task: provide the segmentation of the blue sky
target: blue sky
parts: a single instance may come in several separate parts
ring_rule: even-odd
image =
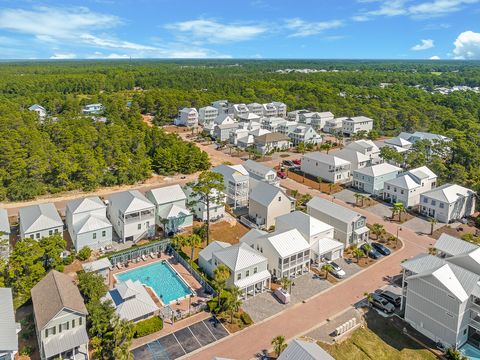
[[[99,0],[67,1],[0,0],[0,59],[35,59],[132,58],[335,58],[402,59],[480,59],[480,0],[221,0]]]

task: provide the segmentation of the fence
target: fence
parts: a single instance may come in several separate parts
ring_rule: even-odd
[[[200,274],[191,266],[190,266],[189,262],[182,257],[172,246],[168,246],[167,250],[174,258],[177,261],[188,270],[193,277],[203,286],[206,292],[206,293],[211,294],[216,297],[216,293],[215,291],[212,287],[201,274]]]
[[[114,267],[118,263],[126,263],[127,261],[135,259],[143,255],[147,256],[151,253],[165,252],[167,248],[170,243],[170,239],[166,239],[158,241],[152,242],[144,245],[136,246],[120,252],[109,255],[107,256]]]

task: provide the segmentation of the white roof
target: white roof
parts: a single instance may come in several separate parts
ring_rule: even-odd
[[[266,134],[270,134],[271,132],[271,131],[264,129],[258,128],[260,129],[251,130],[250,133],[251,135],[256,136],[261,136]]]
[[[153,189],[148,191],[152,196],[154,200],[156,205],[159,205],[177,201],[186,200],[187,197],[180,185],[177,184],[169,186],[163,187]]]
[[[401,172],[402,170],[401,168],[388,163],[383,163],[379,164],[363,168],[356,170],[354,170],[354,172],[369,176],[375,177],[385,175],[394,172]]]
[[[282,352],[278,358],[278,360],[336,360],[319,346],[316,343],[297,339],[296,340],[291,341],[287,348]]]
[[[280,216],[276,218],[276,227],[280,222],[286,224],[292,228],[295,228],[308,239],[313,236],[317,234],[332,230],[333,230],[333,226],[327,224],[301,211],[296,211]]]
[[[226,165],[222,164],[213,168],[212,171],[219,173],[220,173],[224,176],[224,180],[227,181],[231,179],[232,180],[241,180],[248,179],[249,175],[248,171],[242,166],[244,165]]]
[[[260,116],[255,114],[256,113],[249,113],[244,115],[240,115],[237,117],[243,120],[256,120],[260,119]]]
[[[77,234],[88,233],[94,231],[109,228],[113,226],[105,216],[100,216],[91,214],[73,223],[74,233]]]
[[[0,288],[0,353],[3,351],[18,351],[18,347],[17,326],[15,320],[14,308],[13,304],[12,291],[10,288]]]
[[[253,240],[268,234],[266,231],[258,229],[254,228],[256,229],[252,229],[240,238],[240,242],[244,242],[249,243],[250,240]]]
[[[433,179],[437,178],[437,175],[426,166],[423,166],[407,171],[416,177],[420,179]]]
[[[244,243],[239,243],[232,246],[219,250],[214,253],[214,256],[220,260],[224,264],[233,272],[256,265],[263,262],[268,260],[260,253]]]
[[[332,216],[344,222],[350,223],[359,218],[363,216],[356,212],[345,207],[322,198],[318,197],[314,197],[307,203],[307,207],[310,207],[325,214]]]
[[[201,257],[207,261],[210,261],[212,257],[212,254],[217,251],[225,248],[231,246],[229,243],[219,241],[215,241],[211,243],[206,247],[199,252],[199,257]]]
[[[466,188],[456,184],[446,184],[439,187],[424,193],[420,195],[443,202],[449,203],[453,203],[457,201],[460,196],[470,196],[475,193],[473,190]]]
[[[400,175],[396,178],[391,180],[385,181],[385,183],[404,189],[410,190],[421,186],[421,180],[426,179],[432,180],[438,177],[426,166],[421,167],[417,168]]]
[[[63,223],[55,207],[52,203],[48,203],[44,204],[38,204],[20,208],[19,212],[20,226],[24,233],[35,232],[58,227],[63,227]]]
[[[366,122],[373,122],[373,119],[369,118],[365,116],[358,116],[354,117],[351,117],[343,119],[346,121],[353,121],[355,123],[368,121]]]
[[[137,190],[131,190],[112,194],[109,198],[110,203],[115,206],[123,212],[126,213],[148,209],[149,209],[155,206],[142,194]]]
[[[249,159],[249,160],[245,161],[243,165],[245,169],[249,172],[252,172],[256,174],[264,176],[270,173],[275,173],[275,171],[271,168],[255,161]]]
[[[262,181],[257,181],[250,194],[249,195],[249,200],[252,201],[252,200],[264,206],[268,206],[281,194],[287,196],[285,192],[280,188]]]
[[[370,161],[370,157],[366,155],[351,148],[346,148],[342,149],[335,152],[335,156],[339,157],[350,162],[357,161],[355,162],[360,163]]]
[[[287,230],[289,231],[280,232],[276,232],[265,235],[266,241],[270,243],[274,249],[275,249],[279,256],[283,258],[302,251],[308,250],[310,246],[306,239],[305,239],[297,229]]]
[[[205,110],[211,110],[209,111],[217,110],[218,112],[218,109],[212,106],[205,106],[207,107],[203,107],[198,110],[200,110],[204,109]]]
[[[234,285],[241,289],[255,284],[258,283],[263,280],[270,279],[271,275],[269,271],[268,270],[264,270],[254,274],[244,277],[239,280],[234,281]]]
[[[378,152],[379,151],[378,147],[373,141],[369,140],[362,140],[364,139],[360,140],[354,141],[348,144],[345,148],[347,149],[351,149],[359,151],[363,151],[372,148],[372,151]]]
[[[157,215],[161,218],[165,219],[169,219],[174,218],[187,216],[191,215],[191,212],[186,207],[174,204],[169,205],[171,206],[167,206],[163,209],[159,211]]]
[[[42,106],[38,104],[34,104],[32,105],[28,108],[30,111],[37,110],[41,110],[45,111],[45,108]]]
[[[108,258],[102,258],[100,259],[82,264],[82,267],[85,272],[94,272],[98,271],[112,268],[112,264]]]
[[[306,154],[302,157],[306,158],[323,163],[330,165],[339,166],[346,165],[350,165],[350,162],[339,157],[329,154],[327,154],[319,152],[314,152]]]
[[[435,249],[446,254],[453,256],[469,252],[474,250],[478,248],[478,246],[445,233],[442,233],[438,240],[435,243]]]
[[[394,146],[403,147],[409,146],[413,144],[409,141],[401,137],[398,136],[390,139],[386,139],[384,142],[387,144],[396,145]]]
[[[78,199],[71,201],[67,203],[67,208],[72,214],[76,214],[99,209],[105,208],[107,206],[103,202],[99,197],[88,197],[86,198]]]
[[[313,252],[319,255],[321,255],[335,250],[338,249],[344,248],[344,244],[343,243],[331,238],[321,238],[312,244],[310,248]]]
[[[10,234],[11,232],[10,226],[8,218],[8,213],[6,209],[0,208],[0,232],[6,234]]]

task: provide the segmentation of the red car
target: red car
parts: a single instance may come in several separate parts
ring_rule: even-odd
[[[282,171],[277,171],[277,176],[281,179],[286,179],[287,177],[286,173]]]
[[[291,161],[296,165],[301,165],[301,159],[296,159],[294,160]]]

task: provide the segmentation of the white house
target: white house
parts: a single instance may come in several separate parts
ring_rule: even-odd
[[[218,114],[218,109],[212,106],[205,106],[207,107],[203,107],[198,110],[198,123],[201,125],[211,123],[218,117],[219,113]]]
[[[198,125],[199,117],[198,111],[194,108],[184,108],[180,110],[179,109],[178,117],[174,120],[174,124],[178,126],[184,126],[193,127]]]
[[[232,104],[233,112],[234,117],[237,118],[246,116],[249,112],[247,105],[242,103],[243,104]]]
[[[277,113],[277,115],[276,116],[284,118],[287,116],[287,106],[285,103],[281,102],[272,102],[272,104],[276,107]]]
[[[89,104],[84,106],[82,110],[82,113],[88,115],[96,114],[101,113],[104,109],[103,105],[99,103],[95,103],[97,104]]]
[[[251,103],[247,105],[249,112],[261,117],[262,115],[263,117],[263,105],[258,103]]]
[[[310,144],[316,144],[321,143],[322,139],[320,135],[316,132],[312,126],[299,125],[292,131],[288,135],[294,146],[298,145],[299,143]]]
[[[353,171],[353,178],[352,185],[356,188],[367,193],[380,196],[383,195],[384,186],[384,182],[395,179],[402,170],[401,168],[387,163],[381,163],[379,164],[359,169]]]
[[[248,205],[249,189],[249,174],[245,168],[241,165],[226,165],[222,164],[213,168],[212,171],[222,174],[224,179],[224,190],[226,197],[226,203],[230,206],[235,209],[239,207],[245,207]]]
[[[219,193],[217,189],[212,189],[210,192],[211,199],[217,199],[220,201],[210,201],[209,207],[209,211],[210,221],[215,221],[224,217],[225,215],[225,196],[223,193]],[[203,202],[198,200],[198,198],[193,192],[192,187],[187,187],[185,191],[190,209],[194,212],[196,218],[203,221],[207,221],[207,205]]]
[[[310,245],[297,229],[285,231],[276,231],[272,233],[262,234],[253,229],[239,240],[263,254],[268,260],[268,269],[273,276],[279,279],[284,277],[289,278],[294,278],[308,271],[310,262]]]
[[[36,104],[34,104],[28,108],[29,111],[33,111],[36,112],[39,119],[43,119],[46,117],[47,113],[45,108],[40,105]]]
[[[454,184],[446,184],[426,192],[425,192],[420,195],[420,211],[423,215],[437,219],[439,222],[448,223],[470,216],[474,213],[475,209],[476,194],[473,190]]]
[[[249,160],[245,161],[243,165],[248,172],[251,177],[256,180],[263,181],[272,185],[278,186],[279,180],[276,173],[274,169],[257,162],[249,159]]]
[[[89,340],[86,327],[88,313],[81,295],[71,276],[52,270],[38,283],[31,289],[31,295],[33,307],[34,321],[38,342],[38,347],[41,360],[58,359],[88,359],[88,344]]]
[[[282,123],[276,128],[277,132],[287,135],[288,135],[291,133],[298,127],[299,123],[295,121],[286,121]]]
[[[212,259],[215,268],[220,264],[226,265],[230,271],[230,277],[227,281],[227,286],[235,286],[239,288],[241,292],[241,297],[245,298],[259,294],[267,291],[270,287],[271,276],[267,268],[267,259],[264,255],[243,243],[239,243],[219,250],[212,253]]]
[[[431,190],[436,187],[437,177],[428,167],[424,166],[409,171],[400,175],[394,179],[385,181],[383,195],[384,200],[394,203],[400,202],[406,207],[413,207],[419,205],[420,201],[420,195],[425,192]]]
[[[145,196],[151,203],[155,205],[155,214],[156,212],[155,224],[164,230],[166,234],[176,233],[187,227],[193,226],[193,215],[187,207],[187,196],[180,186],[181,185],[176,184],[174,185],[152,189],[146,192]]]
[[[401,132],[398,136],[398,137],[409,141],[409,142],[413,144],[418,141],[421,140],[427,140],[433,143],[449,142],[453,140],[443,135],[442,135],[426,132],[421,132],[417,131],[413,133],[403,132]]]
[[[360,131],[364,131],[368,134],[373,128],[373,119],[363,116],[358,116],[356,117],[346,118],[342,120],[342,132],[347,135],[351,135],[359,133]]]
[[[326,121],[324,126],[322,131],[333,134],[334,133],[342,132],[343,120],[347,118],[345,117],[339,117],[341,118],[337,118],[331,119]]]
[[[345,207],[319,197],[313,197],[307,204],[307,213],[317,219],[334,227],[334,238],[343,243],[347,247],[367,241],[369,234],[366,217]]]
[[[344,148],[334,152],[335,156],[347,161],[350,162],[352,171],[365,168],[372,165],[370,157],[359,152],[355,150],[347,148]]]
[[[155,234],[155,205],[149,201],[146,197],[137,190],[131,190],[122,192],[115,193],[110,196],[107,209],[107,214],[117,234],[122,242],[128,241],[132,241],[136,242],[146,237],[153,237]]]
[[[217,265],[214,264],[213,259],[213,253],[220,250],[231,246],[231,244],[225,242],[219,241],[213,241],[198,253],[198,264],[201,270],[211,278],[215,277],[213,272]]]
[[[66,226],[77,252],[84,247],[88,247],[92,249],[99,249],[108,246],[112,244],[112,225],[106,217],[106,210],[107,206],[97,197],[87,197],[89,198],[78,199],[68,202],[66,209]]]
[[[262,128],[270,131],[273,133],[278,132],[282,125],[288,124],[286,119],[278,117],[263,117],[261,120]]]
[[[10,251],[10,245],[9,241],[10,241],[11,230],[8,217],[8,213],[6,209],[0,208],[0,258],[4,258],[4,259],[8,258]]]
[[[335,360],[330,354],[323,349],[317,344],[315,342],[297,339],[294,339],[289,343],[287,347],[280,355],[276,360]]]
[[[147,319],[158,314],[160,310],[151,297],[145,288],[139,280],[133,281],[129,279],[124,282],[117,283],[116,287],[106,293],[104,300],[111,300],[116,312],[122,320],[123,319],[136,322]]]
[[[248,112],[244,114],[240,114],[236,116],[236,119],[238,119],[238,121],[243,123],[254,122],[258,122],[261,120],[261,116],[259,116],[253,113]]]
[[[285,117],[286,115],[286,106],[285,104],[276,102],[277,103],[267,103],[263,104],[263,116],[268,117]]]
[[[313,152],[303,155],[301,163],[301,170],[305,173],[315,177],[319,177],[331,183],[344,183],[350,181],[351,171],[351,166],[350,162],[334,155],[321,153],[322,152]]]
[[[380,158],[380,150],[378,146],[374,142],[370,140],[366,140],[365,139],[354,141],[350,143],[344,148],[354,150],[363,154],[364,155],[369,157],[372,165],[374,165],[383,162],[383,159]]]
[[[57,234],[63,237],[63,222],[55,207],[52,203],[46,203],[44,204],[33,205],[21,208],[20,207],[19,214],[20,236],[22,240],[28,237],[39,240],[39,239]]]
[[[229,100],[219,100],[211,103],[212,107],[214,107],[218,110],[218,114],[221,115],[225,115],[229,114],[229,109],[231,108],[231,104],[227,101]]]
[[[89,272],[100,275],[107,280],[108,280],[109,274],[111,269],[112,271],[113,267],[113,266],[110,261],[107,257],[103,258],[100,258],[96,260],[82,264],[82,267],[85,272]]]
[[[388,145],[403,149],[408,150],[412,147],[413,143],[404,138],[398,136],[388,139],[384,140],[384,143]]]
[[[311,118],[310,125],[314,127],[317,130],[322,130],[325,126],[326,122],[334,119],[334,114],[330,112],[315,112],[313,116]]]
[[[255,145],[257,150],[264,154],[274,151],[288,150],[292,144],[289,139],[286,135],[279,133],[271,133],[267,134],[261,135],[255,138]]]
[[[305,109],[300,109],[292,111],[291,111],[287,113],[287,118],[290,122],[291,121],[299,122],[300,116],[301,114],[310,113],[310,111]]]
[[[225,123],[227,124],[216,125],[213,129],[213,135],[216,140],[221,142],[230,140],[231,133],[233,133],[237,128],[238,130],[238,124],[236,123]]]
[[[0,288],[0,314],[3,314],[0,318],[0,360],[14,360],[18,350],[18,334],[21,329],[20,324],[15,322],[15,316],[13,303],[12,290],[9,288]]]
[[[260,181],[250,180],[250,187],[248,215],[257,226],[268,229],[275,224],[275,218],[288,213],[295,209],[295,200],[287,195],[285,190],[279,187]]]

